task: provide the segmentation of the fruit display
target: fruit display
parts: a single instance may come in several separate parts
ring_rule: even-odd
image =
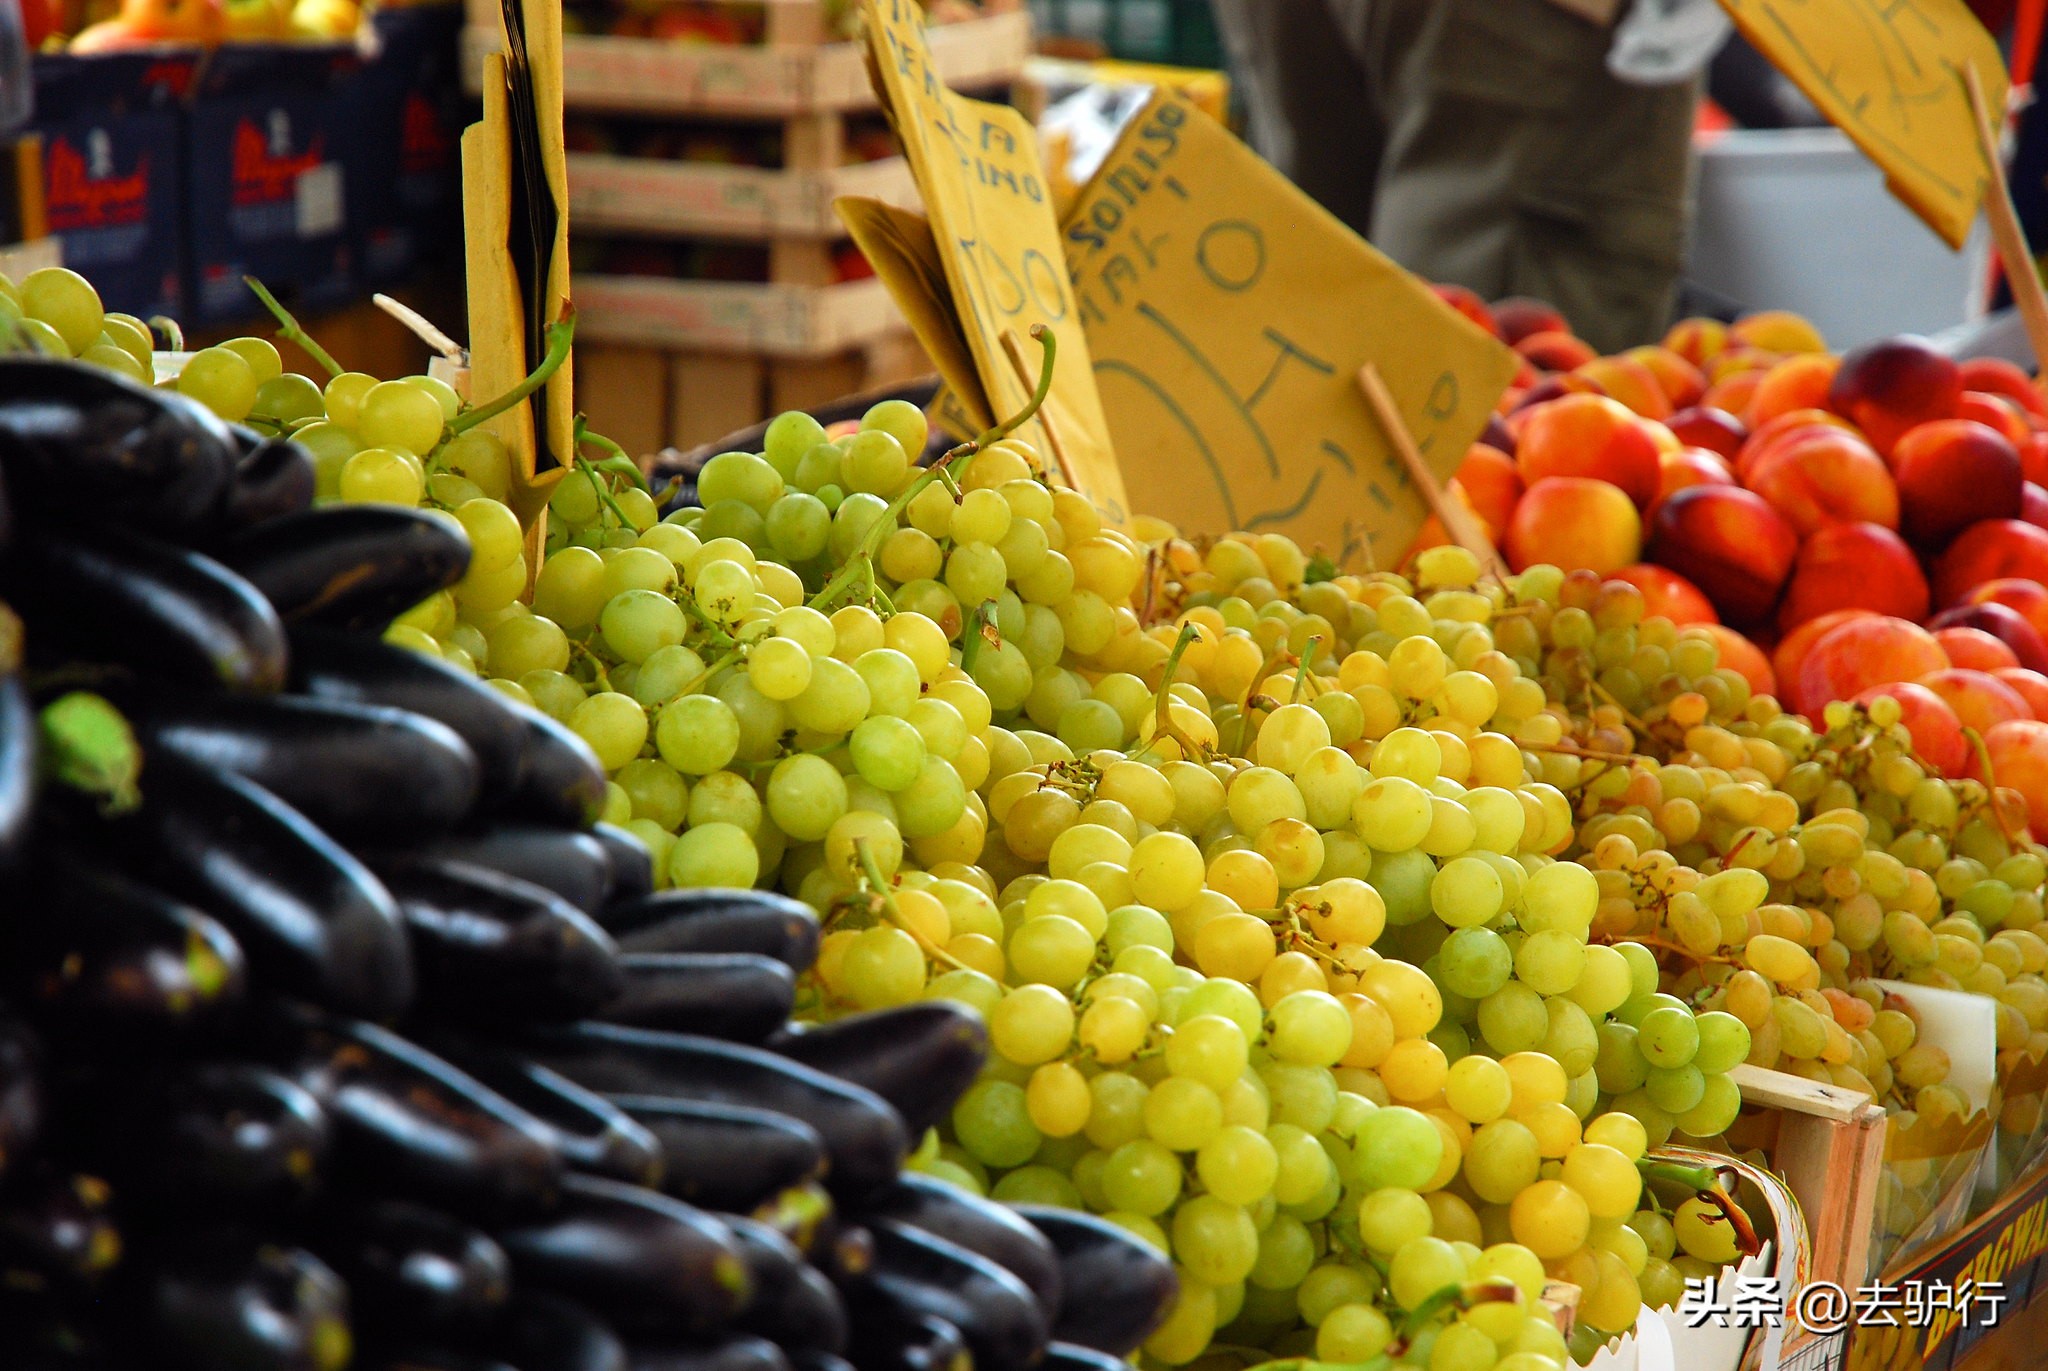
[[[165,45],[212,47],[225,43],[336,42],[355,38],[365,13],[355,0],[118,0],[34,0],[23,7],[28,39],[38,50],[89,55]],[[440,0],[378,0],[384,9]]]
[[[208,1039],[205,1062],[277,1072],[328,1112],[330,1194],[273,1227],[353,1284],[371,1263],[319,1245],[336,1196],[435,1204],[505,1255],[516,1300],[480,1323],[361,1319],[362,1366],[550,1365],[508,1331],[569,1300],[644,1366],[1108,1366],[1235,1368],[1271,1357],[1462,1371],[1561,1369],[1758,1251],[1766,1237],[1719,1172],[1660,1154],[1666,1144],[1768,1156],[1777,1116],[1746,1105],[1730,1072],[1747,1062],[1864,1094],[1888,1109],[1895,1137],[1934,1138],[1975,1116],[1902,982],[1990,999],[2005,1064],[2048,1056],[2044,850],[2031,839],[2022,762],[1935,760],[1918,694],[1876,679],[1802,717],[1768,692],[1747,638],[1668,612],[1694,584],[1669,566],[1563,567],[1529,557],[1504,581],[1459,547],[1425,546],[1398,571],[1348,573],[1278,535],[1111,528],[1004,425],[928,460],[925,416],[896,400],[832,430],[799,412],[663,490],[592,434],[553,482],[532,489],[488,421],[563,361],[573,324],[514,395],[472,405],[433,381],[345,372],[278,311],[329,377],[286,373],[270,342],[240,337],[160,369],[148,328],[102,311],[84,279],[58,271],[1,291],[32,339],[79,361],[20,360],[35,385],[116,392],[249,446],[233,499],[181,462],[168,419],[117,428],[135,457],[101,470],[39,433],[6,473],[23,511],[91,503],[123,536],[103,547],[18,523],[6,596],[22,615],[47,781],[35,806],[74,853],[113,836],[116,877],[76,860],[45,881],[134,881],[212,921],[207,948],[242,947],[245,1007]],[[465,1141],[479,1175],[344,1078],[390,1057],[552,1134],[554,1165]],[[1943,1167],[1899,1155],[1884,1176],[1884,1241],[1908,1242],[1949,1190]],[[148,1169],[60,1151],[77,1174],[138,1201],[140,1252],[180,1192]],[[117,1065],[84,1050],[35,1078],[86,1110]],[[791,1302],[762,1316],[720,1281],[710,1232]],[[1536,499],[1635,500],[1608,480],[1557,474],[1532,483],[1508,518]],[[255,860],[262,814],[295,826],[324,862]],[[689,1230],[649,1217],[649,1154]],[[91,1016],[25,999],[26,1034]],[[36,1302],[24,1317],[71,1332],[77,1304]],[[769,1275],[758,1223],[798,1245]],[[1544,1299],[1552,1281],[1577,1288],[1568,1318]],[[2042,1141],[2015,1115],[2013,1158]],[[71,966],[64,938],[31,964]],[[1824,635],[1818,661],[1857,660]]]
[[[188,397],[67,358],[0,358],[6,444],[5,669],[0,681],[0,866],[17,899],[0,958],[6,998],[0,1325],[12,1367],[577,1369],[584,1371],[999,1365],[1100,1368],[1147,1333],[1175,1292],[1172,1266],[1125,1232],[1084,1216],[1009,1210],[901,1170],[916,1138],[906,1119],[946,1111],[985,1054],[985,1030],[963,1009],[919,1005],[799,1034],[787,1017],[820,943],[814,914],[767,891],[657,891],[647,850],[597,819],[607,782],[576,735],[451,666],[379,640],[392,612],[465,578],[474,554],[459,519],[385,504],[316,504],[316,461],[297,443],[230,425]],[[19,303],[71,324],[30,277]],[[937,1052],[952,1069],[903,1073],[902,1056]],[[191,373],[186,388],[221,385],[222,362]],[[99,335],[134,341],[115,319]]]

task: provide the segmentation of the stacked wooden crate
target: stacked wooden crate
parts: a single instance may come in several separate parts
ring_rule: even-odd
[[[915,207],[917,192],[901,155],[849,162],[849,123],[876,118],[862,45],[832,31],[828,0],[756,0],[730,6],[756,23],[757,42],[723,43],[572,33],[564,41],[564,96],[570,122],[597,116],[712,138],[738,127],[758,129],[780,146],[779,165],[751,166],[581,149],[573,136],[568,160],[572,259],[594,265],[576,272],[578,400],[595,428],[636,452],[692,445],[780,412],[897,381],[928,369],[880,280],[846,271],[846,235],[830,205],[836,196],[855,193]],[[931,46],[942,74],[955,89],[1005,86],[1029,56],[1029,19],[1018,0],[987,0],[932,28]],[[582,248],[596,239],[748,245],[765,257],[765,279],[713,280],[612,269]],[[496,43],[496,4],[472,0],[469,42],[476,50]],[[724,6],[704,0],[665,0],[681,9],[716,12]]]

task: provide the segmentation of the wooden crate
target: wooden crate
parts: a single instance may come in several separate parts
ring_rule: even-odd
[[[747,353],[765,359],[814,358],[864,345],[903,325],[885,285],[877,278],[828,285],[803,278],[818,267],[815,262],[808,269],[791,268],[782,281],[766,283],[711,282],[640,276],[577,274],[572,285],[579,315],[578,342],[629,345],[672,351]]]
[[[575,354],[577,398],[593,429],[637,455],[689,448],[750,429],[788,408],[816,410],[855,395],[899,385],[930,371],[922,350],[907,331],[898,331],[861,346],[822,356],[779,360],[743,353],[668,350],[630,346],[579,346]]]
[[[779,169],[685,162],[574,152],[567,157],[570,216],[577,230],[749,238],[839,238],[846,233],[831,205],[841,195],[870,196],[907,209],[920,204],[907,161],[899,156],[843,167],[833,162],[813,167],[794,165]],[[835,144],[839,115],[813,115],[794,118],[789,123],[831,124]],[[800,146],[785,133],[785,147]]]
[[[1770,1162],[1799,1202],[1807,1221],[1813,1247],[1809,1280],[1833,1282],[1852,1292],[1865,1283],[1886,1139],[1886,1112],[1859,1092],[1815,1082],[1787,1073],[1741,1064],[1730,1073],[1746,1102],[1780,1110],[1777,1143]]]
[[[795,11],[821,12],[817,0],[769,0],[770,42],[756,45],[683,44],[642,38],[566,34],[563,41],[564,100],[567,107],[580,110],[763,117],[876,108],[876,101],[867,76],[863,43],[824,41],[823,25],[796,17]],[[984,16],[933,26],[928,37],[938,75],[954,89],[1000,81],[1017,72],[1030,53],[1030,22],[1022,8],[991,6]],[[502,28],[492,0],[470,0],[469,23],[463,38],[464,83],[473,94],[480,86],[483,54],[502,45]],[[777,18],[785,25],[783,41],[775,41]],[[789,37],[810,34],[807,43]]]

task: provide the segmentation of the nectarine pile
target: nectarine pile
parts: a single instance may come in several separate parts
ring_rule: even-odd
[[[1515,570],[1543,561],[1628,581],[1674,622],[1722,625],[1723,656],[1790,707],[1817,719],[1828,702],[1892,694],[1925,758],[1951,774],[1983,763],[1982,741],[1996,735],[2007,752],[2048,724],[2048,400],[2024,370],[1995,358],[1958,362],[1913,335],[1884,338],[1837,356],[1805,319],[1783,312],[1679,322],[1658,344],[1600,358],[1541,302],[1520,299],[1466,312],[1516,350],[1523,363],[1485,435],[1461,464],[1450,491],[1480,518]],[[1446,540],[1433,520],[1417,547]]]

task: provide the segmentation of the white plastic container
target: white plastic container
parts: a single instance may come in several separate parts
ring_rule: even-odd
[[[1981,221],[1962,253],[1954,252],[1886,189],[1881,171],[1835,128],[1780,130],[1736,130],[1713,136],[1699,144],[1698,211],[1686,279],[1749,310],[1790,309],[1812,320],[1834,348],[1845,348],[1896,332],[1931,333],[1957,325],[1975,313],[1988,258]]]

